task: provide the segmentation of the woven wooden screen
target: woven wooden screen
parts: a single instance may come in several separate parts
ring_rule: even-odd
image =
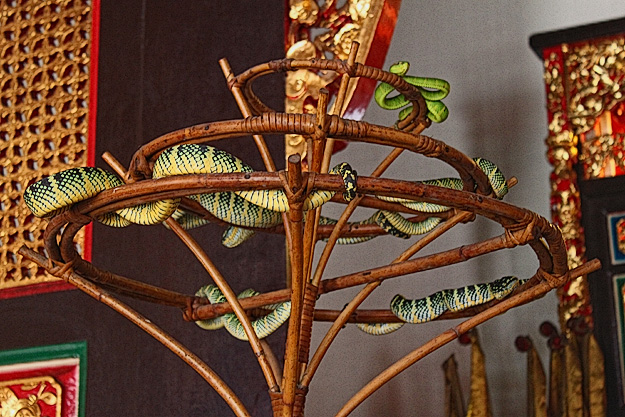
[[[22,264],[16,251],[24,243],[39,250],[43,248],[42,235],[45,222],[35,218],[21,202],[21,194],[29,183],[63,169],[92,164],[93,158],[89,141],[93,141],[95,90],[90,83],[94,79],[95,61],[92,48],[97,27],[97,2],[64,0],[54,1],[32,0],[28,1],[0,3],[0,263],[0,298],[58,289],[65,286],[35,266]],[[77,241],[81,252],[88,256],[90,242],[89,229],[80,235]]]

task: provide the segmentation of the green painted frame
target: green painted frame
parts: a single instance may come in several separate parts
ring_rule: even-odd
[[[67,343],[14,349],[12,350],[0,351],[0,366],[48,361],[56,359],[77,358],[79,359],[78,403],[78,417],[85,417],[86,389],[87,365],[87,341],[76,341]]]

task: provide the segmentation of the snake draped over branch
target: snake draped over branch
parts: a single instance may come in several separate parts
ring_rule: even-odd
[[[291,308],[291,302],[287,301],[281,303],[265,306],[265,308],[272,311],[264,316],[252,321],[251,324],[258,338],[262,339],[270,335],[289,319]],[[244,330],[243,326],[234,313],[229,313],[212,319],[195,321],[197,325],[206,330],[216,330],[220,328],[225,327],[228,332],[237,339],[247,341],[248,337]],[[221,303],[226,302],[226,298],[217,286],[209,284],[200,288],[196,293],[196,296],[204,297],[208,299],[211,304]],[[237,298],[241,299],[258,295],[259,293],[252,289],[247,289],[239,294]]]
[[[210,193],[190,196],[216,217],[233,225],[223,234],[222,243],[229,247],[237,246],[251,236],[254,232],[244,227],[265,228],[273,227],[283,222],[280,213],[289,210],[287,198],[283,190],[246,190],[242,191]],[[42,179],[29,186],[24,193],[24,201],[35,216],[43,217],[53,216],[79,202],[94,196],[104,190],[122,185],[122,180],[114,174],[99,168],[81,167],[63,171]],[[163,151],[154,163],[153,178],[190,174],[206,174],[240,172],[253,172],[252,168],[230,154],[210,146],[194,144],[184,144],[171,147]],[[177,210],[180,198],[145,203],[125,208],[101,216],[96,219],[107,226],[124,227],[132,223],[148,225],[161,223],[172,215],[186,228],[196,227],[209,222],[196,216],[191,216]],[[389,234],[404,238],[429,232],[440,223],[441,218],[433,216],[418,222],[412,222],[395,212],[379,211],[359,224],[377,224]],[[499,169],[490,161],[476,157],[475,162],[486,174],[497,198],[502,198],[508,191],[505,178]],[[348,201],[356,196],[356,172],[346,163],[341,163],[329,172],[341,175],[345,185],[344,198]],[[428,213],[446,212],[447,207],[435,204],[395,198],[379,197],[385,200],[398,202],[412,209]],[[314,189],[304,202],[304,210],[309,210],[320,206],[331,199],[335,192]],[[461,190],[464,184],[457,178],[442,178],[424,181],[425,184]],[[338,243],[356,243],[369,238],[344,238]],[[323,219],[328,224],[332,224],[333,220]]]
[[[506,276],[489,283],[476,284],[454,289],[442,290],[423,298],[410,300],[398,294],[391,300],[390,307],[392,313],[405,323],[358,323],[358,328],[366,333],[374,335],[383,335],[396,331],[406,323],[424,323],[435,319],[447,311],[458,312],[474,306],[484,304],[493,300],[505,298],[516,288],[524,284],[527,280],[521,280],[513,276]]]
[[[94,196],[102,191],[122,185],[122,180],[116,175],[100,168],[80,167],[63,171],[42,179],[29,186],[24,193],[24,201],[35,216],[42,217],[54,216],[74,204]],[[283,190],[256,190],[250,191],[220,192],[191,196],[213,215],[222,220],[237,226],[247,227],[268,228],[282,223],[281,213],[289,210],[288,200]],[[190,174],[210,174],[240,172],[252,172],[253,169],[231,154],[210,146],[193,144],[184,144],[171,147],[163,151],[155,162],[152,177],[156,179],[172,176]],[[100,216],[97,220],[106,225],[116,227],[124,227],[132,224],[151,225],[161,223],[171,216],[187,218],[176,212],[181,199],[177,198],[144,203]],[[350,200],[355,196],[356,174],[347,163],[343,163],[334,168],[329,173],[341,175],[346,185],[345,199]],[[304,210],[310,210],[320,206],[331,199],[335,192],[314,189],[304,202]],[[249,237],[249,233],[239,230],[227,230],[224,240],[234,246],[241,243],[239,239]],[[189,228],[207,223],[198,217],[183,227]]]

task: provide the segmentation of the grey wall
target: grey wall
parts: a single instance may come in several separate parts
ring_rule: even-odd
[[[429,129],[424,133],[446,142],[471,156],[479,156],[494,160],[507,176],[516,176],[520,182],[505,199],[509,202],[530,209],[549,219],[549,166],[546,160],[544,140],[548,132],[541,62],[527,44],[532,34],[625,16],[625,4],[620,0],[590,2],[559,0],[547,2],[537,0],[509,2],[491,0],[475,1],[415,2],[404,0],[385,67],[399,60],[407,60],[412,64],[409,74],[444,78],[452,84],[452,92],[446,101],[451,117],[444,123]],[[333,415],[349,397],[390,364],[453,324],[440,322],[414,326],[385,337],[377,338],[362,334],[352,325],[342,332],[321,367],[307,399],[307,415],[311,417]],[[544,339],[538,333],[538,325],[546,319],[557,322],[555,294],[550,294],[542,299],[512,311],[479,327],[485,352],[494,416],[525,416],[525,356],[514,349],[514,338],[528,333],[539,347],[545,364],[548,358]],[[353,416],[443,416],[444,385],[442,363],[450,354],[455,354],[464,386],[465,400],[468,396],[469,348],[453,342],[407,370],[355,410]],[[413,298],[425,296],[440,289],[488,281],[510,274],[526,278],[535,272],[537,263],[530,250],[519,248],[441,270],[386,282],[365,303],[363,308],[384,308],[396,292]],[[406,242],[389,237],[337,252],[325,275],[330,277],[390,262],[406,246]],[[389,172],[389,177],[423,179],[452,174],[440,164],[430,164],[424,158],[403,156]],[[347,160],[363,175],[367,175],[387,152],[382,148],[349,145],[347,150],[335,156],[335,162]],[[477,220],[474,225],[464,226],[435,246],[440,249],[501,233],[501,227]],[[396,115],[378,108],[373,103],[364,118],[375,123],[392,124]],[[323,308],[343,306],[355,292],[325,295],[318,304]],[[319,341],[329,326],[317,323],[313,340]]]

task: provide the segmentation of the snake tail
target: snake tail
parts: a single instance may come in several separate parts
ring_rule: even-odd
[[[233,248],[238,246],[249,239],[255,234],[254,230],[231,226],[226,229],[223,234],[221,241],[224,247]]]
[[[403,327],[405,323],[358,323],[357,326],[360,330],[368,334],[377,336],[389,334],[398,330]]]

